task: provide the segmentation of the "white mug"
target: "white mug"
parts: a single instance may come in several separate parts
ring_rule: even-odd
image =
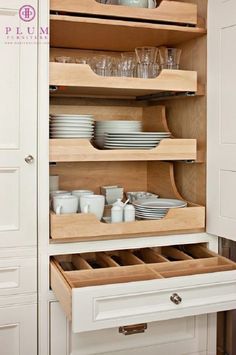
[[[71,193],[71,192],[64,190],[55,190],[50,192],[50,196],[51,200],[54,196],[58,196],[69,195],[70,197]]]
[[[79,200],[77,196],[67,195],[59,195],[53,197],[53,209],[56,214],[64,214],[77,213]]]
[[[50,188],[50,192],[55,191],[59,189],[59,176],[50,176],[49,180],[50,182],[49,184]]]
[[[80,199],[80,204],[81,212],[84,213],[91,213],[95,214],[98,219],[101,220],[103,216],[105,203],[105,197],[102,195],[89,195],[85,196],[81,196]]]
[[[157,7],[157,3],[156,0],[148,0],[148,7],[151,8],[156,8]]]
[[[80,200],[81,196],[95,195],[94,194],[94,192],[90,190],[73,190],[72,193],[72,195],[77,196],[79,200],[78,212],[80,212],[81,211],[80,206]]]
[[[119,5],[127,6],[131,7],[148,8],[148,0],[119,0]]]

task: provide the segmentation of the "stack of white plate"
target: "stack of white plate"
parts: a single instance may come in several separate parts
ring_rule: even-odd
[[[94,134],[94,119],[92,115],[68,115],[62,114],[64,115],[52,115],[50,119],[50,138],[84,138],[91,139]]]
[[[169,132],[131,132],[127,133],[106,133],[105,138],[104,148],[109,149],[150,149],[154,148],[159,144],[162,139],[171,137],[171,133]]]
[[[116,120],[114,121],[96,121],[95,126],[95,141],[96,145],[100,148],[104,148],[105,140],[105,134],[108,133],[118,133],[137,132],[141,132],[142,130],[142,122],[140,121],[132,121]]]
[[[172,199],[166,199],[158,198],[160,199],[151,198],[150,199],[146,199],[136,200],[133,204],[135,208],[135,213],[137,218],[140,219],[158,220],[163,218],[168,213],[169,209],[178,208],[182,208],[187,206],[187,203],[185,201]]]

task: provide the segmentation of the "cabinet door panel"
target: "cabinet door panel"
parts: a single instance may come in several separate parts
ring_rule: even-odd
[[[50,345],[50,355],[112,355],[133,355],[142,354],[154,355],[158,354],[165,355],[174,354],[179,355],[188,354],[201,355],[206,354],[207,344],[207,332],[208,324],[207,315],[203,315],[195,317],[190,317],[159,322],[148,323],[146,332],[140,334],[129,336],[125,336],[119,332],[118,327],[109,329],[91,332],[86,332],[78,334],[73,334],[70,329],[70,325],[57,302],[50,302]]]
[[[37,45],[31,43],[26,44],[24,39],[16,36],[17,31],[25,31],[26,24],[20,19],[19,12],[19,8],[24,5],[23,1],[12,1],[9,7],[9,1],[2,0],[0,6],[0,25],[1,29],[0,38],[0,49],[1,55],[0,64],[0,82],[1,104],[0,129],[0,200],[2,200],[0,218],[0,247],[34,245],[36,244],[36,196],[37,140],[36,136],[37,130]],[[32,164],[27,164],[24,158],[28,155],[32,155],[35,159]],[[26,26],[37,26],[36,20],[34,20]],[[30,3],[36,6],[37,2],[34,0]],[[9,38],[5,34],[9,30]]]
[[[236,240],[236,211],[235,207],[236,195],[236,121],[236,95],[235,86],[236,68],[235,64],[236,46],[235,38],[236,34],[236,2],[233,0],[224,1],[220,0],[209,0],[208,48],[209,46],[208,64],[208,187],[208,205],[207,232],[229,239]]]
[[[5,307],[0,309],[0,351],[1,355],[37,355],[37,321],[36,317],[37,313],[37,305],[30,305],[26,306]]]

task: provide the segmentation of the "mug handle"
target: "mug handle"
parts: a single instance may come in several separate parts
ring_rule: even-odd
[[[56,214],[59,215],[61,214],[62,206],[60,205],[59,204],[56,208]]]
[[[86,204],[82,209],[82,213],[88,214],[89,212],[89,206],[90,208],[89,204]]]

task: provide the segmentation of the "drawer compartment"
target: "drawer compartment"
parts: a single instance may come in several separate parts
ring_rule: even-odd
[[[99,166],[97,162],[63,163],[59,163],[50,168],[52,175],[58,175],[60,178],[60,189],[69,191],[80,189],[87,189],[99,194],[101,186],[109,186],[118,185],[124,187],[124,191],[149,191],[157,194],[161,197],[166,198],[183,199],[179,192],[175,183],[174,168],[174,164],[167,162],[139,162],[99,162]],[[137,220],[133,222],[111,224],[99,221],[95,215],[82,213],[57,215],[53,212],[50,213],[50,235],[52,240],[58,242],[64,241],[69,242],[95,240],[100,240],[144,236],[154,236],[166,234],[194,232],[200,232],[205,230],[205,207],[188,202],[188,207],[176,209],[170,209],[164,218],[157,220]],[[93,171],[93,175],[88,178],[88,171]],[[138,173],[139,179],[136,178]]]
[[[186,316],[215,312],[234,308],[236,304],[236,264],[229,260],[210,251],[203,245],[194,245],[192,246],[147,248],[141,249],[79,254],[53,257],[51,261],[51,286],[62,306],[67,316],[72,322],[72,332],[81,332],[155,321],[170,319]]]
[[[157,78],[150,79],[123,77],[106,77],[97,75],[88,64],[59,63],[51,62],[50,65],[50,85],[53,86],[59,87],[59,91],[56,91],[56,95],[68,96],[85,95],[106,96],[135,98],[136,97],[153,94],[165,91],[169,92],[173,91],[180,92],[184,91],[197,92],[197,72],[184,70],[173,70],[163,69]]]
[[[63,0],[51,0],[50,6],[50,10],[54,12],[64,12],[68,14],[72,13],[73,14],[102,17],[114,18],[115,17],[126,20],[127,18],[132,19],[137,19],[146,21],[148,20],[160,22],[186,23],[193,25],[197,25],[197,7],[195,4],[183,3],[177,1],[171,2],[165,0],[161,2],[158,8],[150,9],[131,8],[126,6],[106,5],[102,4],[95,0],[82,0],[78,1],[70,0],[65,1]]]

